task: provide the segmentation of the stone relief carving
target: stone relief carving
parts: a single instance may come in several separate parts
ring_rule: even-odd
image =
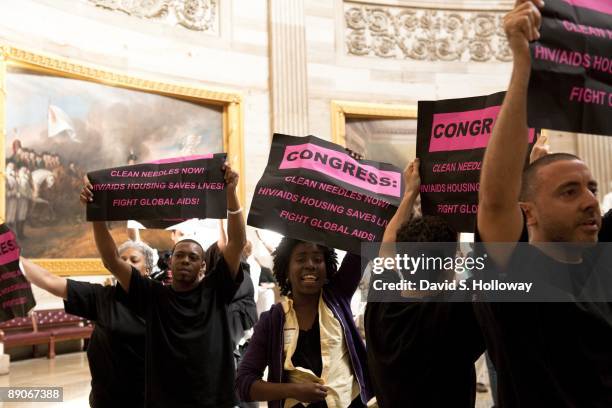
[[[512,58],[503,29],[503,13],[492,11],[465,11],[385,6],[375,6],[344,2],[344,13],[346,26],[345,37],[347,51],[349,55],[432,61],[476,61],[481,62],[495,60],[504,62],[511,61]]]
[[[218,0],[89,0],[93,5],[115,11],[120,11],[132,16],[145,19],[152,19],[160,21],[170,25],[180,25],[191,30],[209,32],[214,34],[218,34],[219,26]]]

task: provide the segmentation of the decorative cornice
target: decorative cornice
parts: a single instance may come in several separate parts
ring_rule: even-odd
[[[92,80],[114,86],[118,86],[140,90],[172,95],[189,99],[205,100],[217,104],[221,103],[242,102],[239,94],[200,88],[196,86],[190,86],[169,82],[159,82],[154,80],[126,75],[102,68],[83,64],[66,59],[44,55],[13,47],[8,46],[0,46],[0,57],[17,65],[34,66],[37,71],[51,71],[54,75],[61,74],[68,77]]]
[[[503,12],[489,11],[464,11],[441,9],[424,9],[411,7],[381,6],[366,5],[354,2],[344,2],[346,52],[350,55],[428,61],[470,61],[479,62],[494,61],[509,62],[512,58],[503,29]]]
[[[346,0],[354,3],[358,3],[368,5],[394,6],[396,7],[424,9],[465,10],[468,11],[498,11],[509,12],[514,6],[515,0]]]
[[[110,273],[105,269],[100,259],[89,258],[75,259],[59,259],[41,258],[36,260],[36,263],[47,270],[53,271],[56,275],[63,276],[78,276],[101,275],[106,275]]]
[[[180,25],[190,30],[201,31],[213,34],[219,34],[219,13],[217,0],[89,0],[90,3],[96,6],[114,11],[119,11],[137,18],[160,21],[166,24],[175,26]]]

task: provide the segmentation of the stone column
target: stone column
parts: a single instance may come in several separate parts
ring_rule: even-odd
[[[594,177],[599,182],[599,198],[602,199],[605,194],[611,191],[610,186],[610,182],[612,182],[612,137],[579,134],[577,138],[577,155],[583,159],[589,166]]]
[[[304,0],[269,0],[269,34],[271,103],[272,111],[271,122],[272,131],[276,132],[299,136],[308,135],[308,103],[307,80],[307,63],[304,12]]]

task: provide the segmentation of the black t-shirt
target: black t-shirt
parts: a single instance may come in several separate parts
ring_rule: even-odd
[[[365,313],[365,325],[368,365],[371,379],[379,406],[383,408],[390,407],[435,407],[472,408],[475,402],[475,374],[474,363],[484,351],[484,343],[470,302],[447,303],[428,301],[407,302],[404,298],[402,302],[368,302]]]
[[[315,322],[310,330],[300,330],[299,333],[297,345],[294,353],[292,357],[292,362],[295,367],[301,367],[311,370],[316,375],[320,377],[322,372],[321,346],[320,343],[320,331],[317,314]]]
[[[475,312],[481,326],[491,358],[497,370],[499,407],[503,408],[512,407],[612,407],[612,308],[610,303],[578,302],[567,301],[556,303],[474,303]],[[520,268],[514,265],[537,265],[543,276],[554,276],[555,272],[571,277],[587,276],[590,265],[587,259],[581,264],[571,265],[555,261],[534,247],[528,246],[510,259],[507,269],[511,273],[522,274]]]
[[[302,367],[310,370],[316,375],[320,377],[322,372],[321,346],[320,343],[320,329],[318,321],[318,313],[314,323],[310,330],[299,330],[298,342],[294,353],[292,357],[292,362],[295,367]],[[323,400],[308,404],[308,408],[327,408],[327,403]],[[302,403],[294,405],[294,408],[301,408],[305,406]]]
[[[266,283],[276,283],[276,280],[271,269],[263,266],[261,266],[261,272],[259,282],[259,284]]]
[[[235,406],[234,379],[235,370],[228,318],[228,306],[243,279],[243,272],[240,268],[236,281],[232,280],[225,260],[221,256],[214,270],[210,271],[197,287],[187,292],[176,292],[172,288],[144,278],[133,272],[130,283],[129,296],[132,305],[139,315],[144,316],[146,323],[146,382],[145,393],[146,407],[180,408],[185,407],[211,407],[220,408]]]
[[[88,360],[92,378],[91,384],[90,403],[93,408],[108,407],[117,407],[119,402],[136,407],[144,405],[145,349],[145,321],[128,308],[126,302],[127,295],[120,286],[106,286],[76,281],[68,279],[67,284],[67,300],[63,302],[66,312],[94,321],[95,325],[87,351]]]
[[[241,261],[241,266],[245,277],[242,281],[231,302],[228,307],[231,338],[234,349],[244,336],[245,332],[253,327],[258,320],[257,309],[254,297],[254,287],[248,271],[249,265]]]

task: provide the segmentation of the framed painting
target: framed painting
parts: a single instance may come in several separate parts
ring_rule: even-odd
[[[363,155],[366,159],[390,163],[402,169],[416,157],[417,105],[409,105],[378,104],[342,101],[332,101],[331,108],[332,112],[332,141]]]
[[[244,173],[242,98],[236,93],[206,89],[196,85],[168,82],[135,77],[65,59],[39,54],[5,45],[0,47],[2,58],[0,62],[0,134],[4,144],[0,157],[4,166],[4,181],[0,188],[0,216],[16,233],[24,254],[59,275],[89,275],[106,273],[97,255],[90,228],[84,218],[84,210],[78,200],[84,174],[92,170],[149,161],[164,158],[204,153],[227,152],[232,165]],[[170,244],[168,231],[145,231],[142,238],[156,248],[164,248]],[[111,232],[117,243],[127,240],[126,222],[112,222]],[[240,195],[244,203],[244,182],[241,178]]]

